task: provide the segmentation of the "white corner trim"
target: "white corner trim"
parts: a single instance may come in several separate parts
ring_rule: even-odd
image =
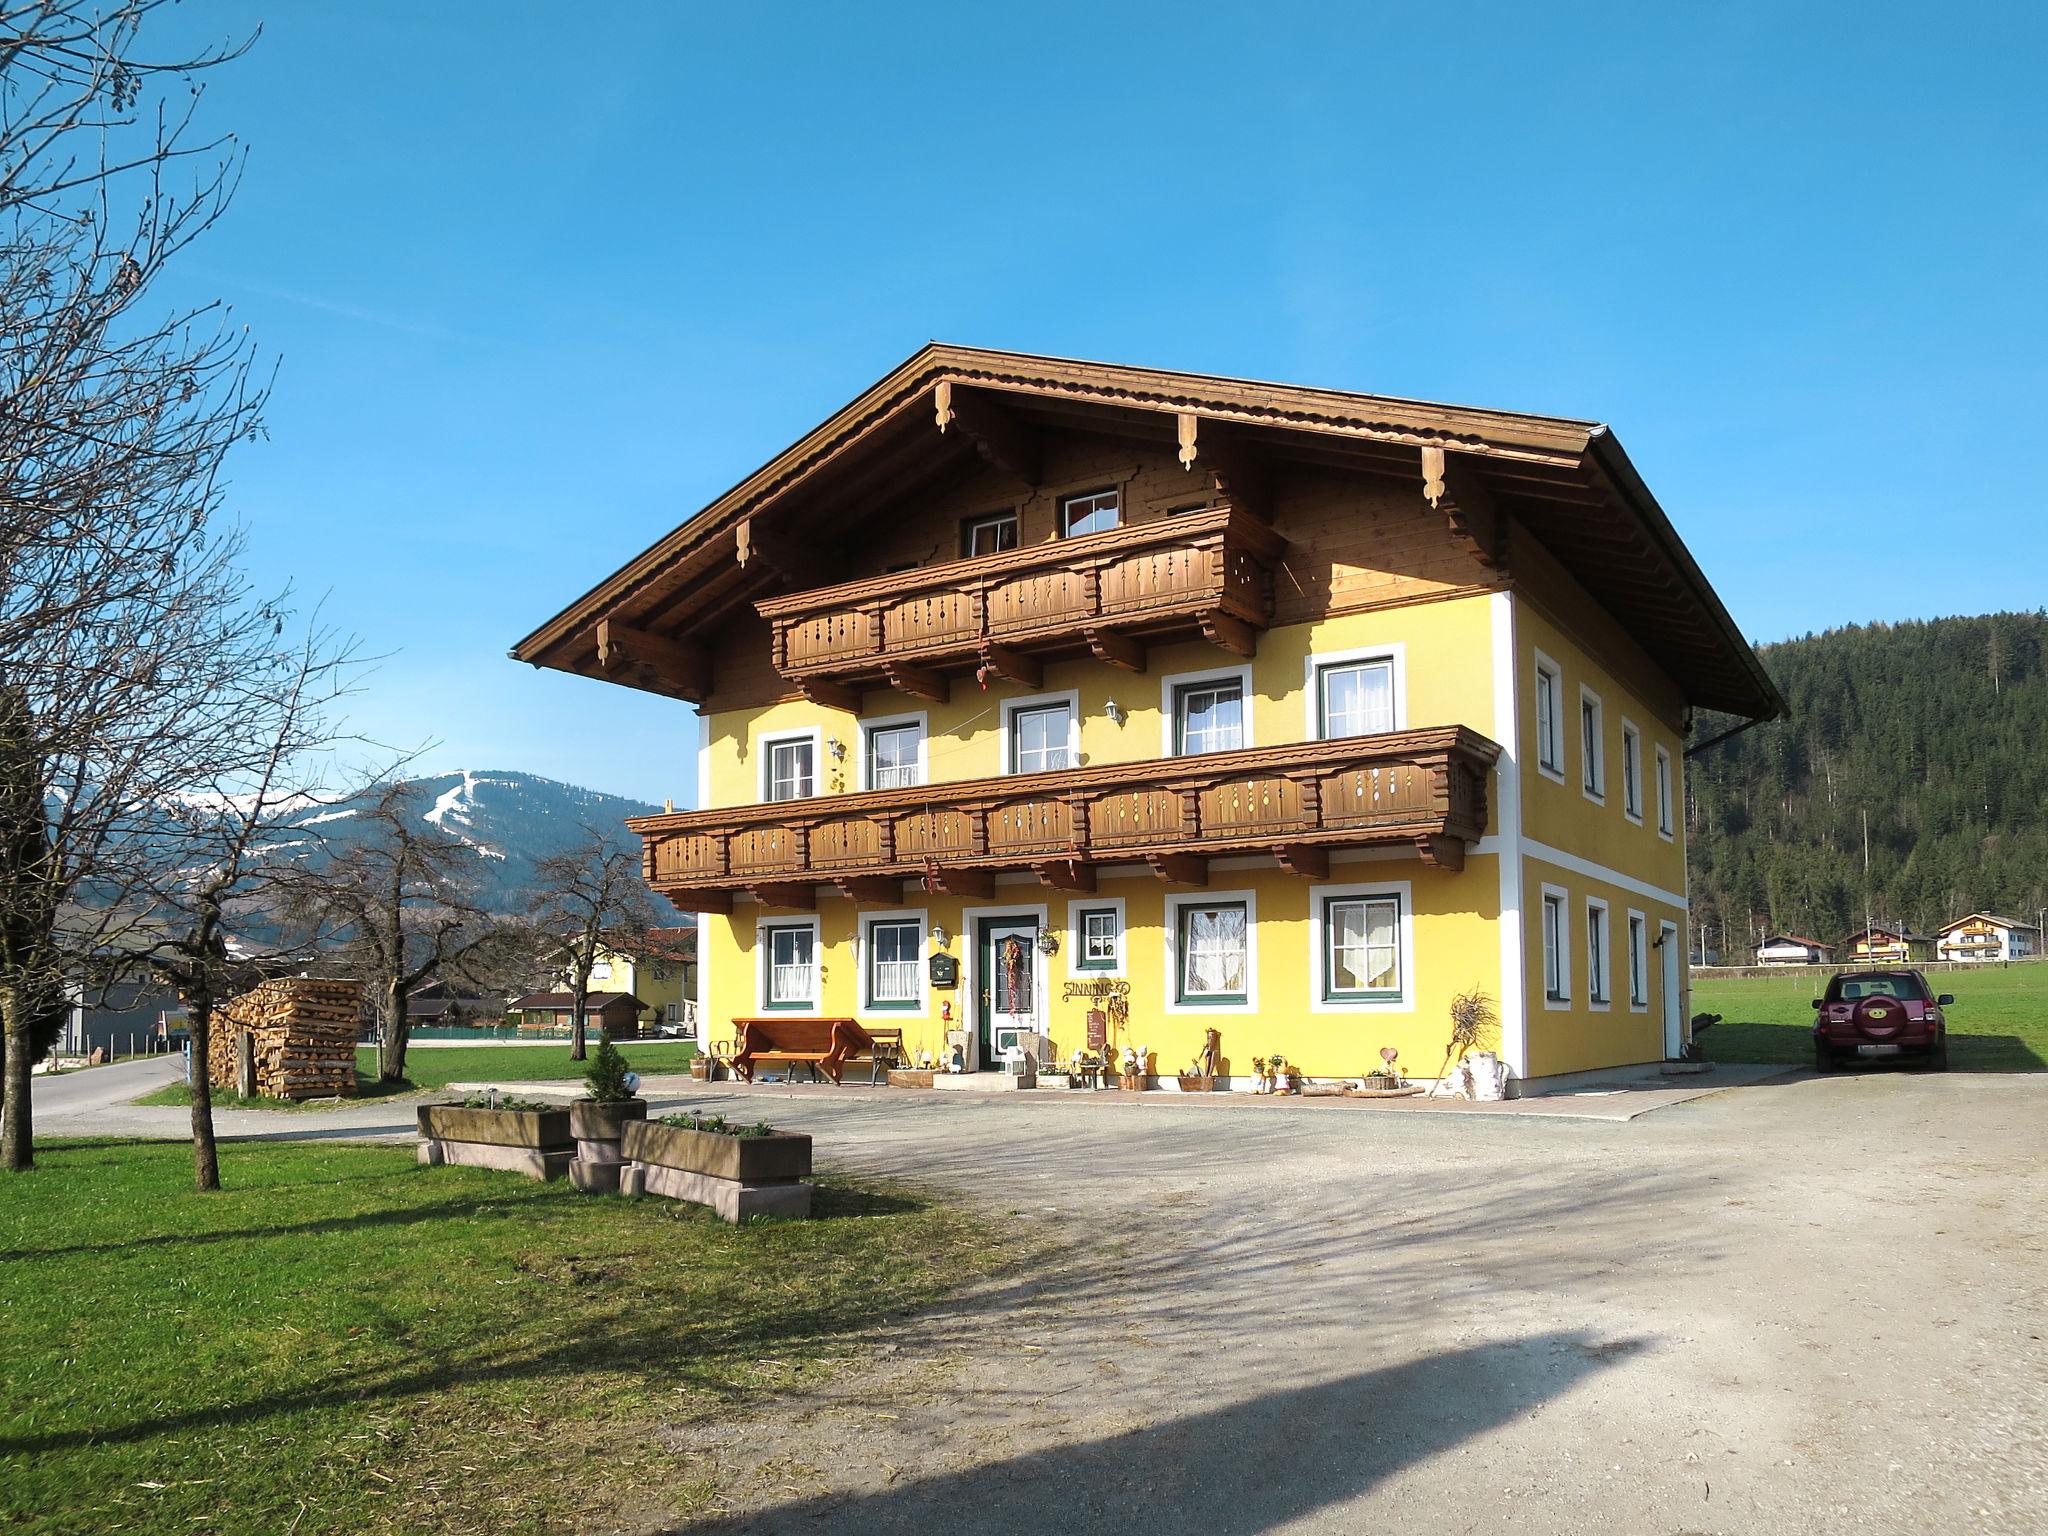
[[[1250,664],[1226,666],[1165,675],[1160,678],[1161,720],[1161,758],[1177,757],[1175,696],[1177,690],[1185,685],[1236,680],[1241,688],[1242,735],[1241,750],[1255,747],[1253,672]]]
[[[1164,907],[1165,990],[1163,994],[1163,1012],[1180,1015],[1221,1014],[1244,1015],[1258,1013],[1258,942],[1257,895],[1251,890],[1201,891],[1167,895]],[[1179,947],[1180,913],[1184,907],[1243,902],[1246,912],[1246,997],[1244,1003],[1179,1003]]]
[[[1304,658],[1303,683],[1304,711],[1304,741],[1323,740],[1320,691],[1317,685],[1318,673],[1324,667],[1384,660],[1390,664],[1392,717],[1391,731],[1408,729],[1405,642],[1390,642],[1385,644],[1337,650],[1313,652]]]
[[[1312,885],[1309,889],[1310,915],[1310,1011],[1323,1014],[1413,1014],[1416,1010],[1417,981],[1414,969],[1414,908],[1410,881],[1386,881],[1369,883]],[[1400,995],[1392,1000],[1331,1000],[1326,997],[1327,945],[1325,914],[1330,899],[1390,897],[1398,899],[1400,912],[1397,934]]]
[[[871,764],[870,733],[878,730],[910,726],[917,727],[916,781],[919,786],[930,783],[928,755],[929,741],[929,711],[919,710],[892,715],[862,719],[858,722],[857,741],[858,761],[854,777],[857,790],[866,791],[875,787],[870,781]]]
[[[1525,855],[1587,878],[1606,882],[1631,893],[1680,910],[1689,910],[1688,900],[1683,894],[1666,890],[1612,868],[1525,837],[1521,845]],[[1489,837],[1472,846],[1467,852],[1481,854],[1499,851],[1498,839]]]
[[[706,809],[711,807],[712,762],[712,739],[711,724],[708,714],[700,711],[698,715],[698,739],[696,774],[696,794],[695,809]]]
[[[1067,935],[1065,941],[1068,977],[1075,980],[1125,978],[1128,944],[1125,897],[1114,897],[1077,897],[1067,903]],[[1083,953],[1082,912],[1114,910],[1118,934],[1116,961],[1111,968],[1080,969]]]
[[[1503,1056],[1511,1072],[1520,1078],[1528,1075],[1528,987],[1523,885],[1519,710],[1519,667],[1513,592],[1501,591],[1490,595],[1495,737],[1503,746],[1496,764],[1495,839],[1499,882],[1500,1010]]]

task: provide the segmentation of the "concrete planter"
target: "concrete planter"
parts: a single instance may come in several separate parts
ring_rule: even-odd
[[[422,1105],[417,1112],[420,1162],[431,1166],[446,1164],[485,1167],[515,1172],[540,1180],[564,1177],[574,1156],[575,1145],[568,1110],[473,1109],[458,1105]]]
[[[622,1145],[627,1126],[644,1121],[648,1109],[644,1099],[604,1102],[587,1099],[574,1101],[569,1106],[570,1126],[576,1141],[576,1157],[568,1169],[574,1187],[586,1193],[617,1193],[626,1162]]]
[[[759,1138],[700,1131],[642,1121],[625,1126],[624,1152],[628,1165],[619,1187],[627,1194],[651,1193],[708,1205],[729,1222],[753,1215],[808,1216],[812,1187],[800,1180],[811,1171],[812,1140],[807,1134],[778,1132]]]

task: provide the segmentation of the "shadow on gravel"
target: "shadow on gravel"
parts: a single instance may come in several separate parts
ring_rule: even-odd
[[[818,1496],[752,1514],[716,1517],[669,1528],[672,1536],[738,1536],[741,1532],[830,1531],[836,1536],[964,1530],[986,1533],[1185,1528],[1216,1536],[1253,1536],[1368,1492],[1393,1474],[1527,1413],[1643,1347],[1642,1340],[1602,1340],[1567,1331],[1429,1355],[1408,1363],[1254,1397],[1231,1406],[1096,1440],[1018,1456],[874,1492]]]

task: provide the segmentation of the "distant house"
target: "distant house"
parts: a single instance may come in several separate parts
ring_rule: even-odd
[[[650,1010],[641,999],[629,993],[593,991],[586,996],[585,1016],[586,1028],[593,1034],[601,1028],[617,1040],[639,1038],[641,1018]],[[507,1009],[507,1017],[523,1029],[570,1029],[573,1024],[573,1000],[569,991],[533,992],[513,999]]]
[[[1912,933],[1902,925],[1877,925],[1849,934],[1841,947],[1845,962],[1853,964],[1897,965],[1935,959],[1935,942],[1931,937]]]
[[[650,1026],[680,1026],[693,1021],[697,991],[697,929],[692,925],[648,929],[630,938],[613,935],[600,944],[590,976],[591,987],[634,995],[648,1005]],[[558,986],[565,986],[569,978],[558,966],[550,979]]]
[[[1835,951],[1833,946],[1800,935],[1782,934],[1768,937],[1756,947],[1755,955],[1758,965],[1827,964],[1832,962]]]
[[[1994,914],[1978,912],[1950,922],[1936,932],[1936,954],[1944,961],[2008,961],[2041,953],[2041,933],[2037,927]]]

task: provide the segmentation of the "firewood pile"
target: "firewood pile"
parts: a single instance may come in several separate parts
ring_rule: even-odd
[[[308,978],[278,978],[263,983],[224,1006],[214,1017],[208,1051],[210,1081],[218,1088],[234,1089],[241,1036],[245,1030],[253,1035],[256,1091],[260,1096],[295,1100],[353,1094],[356,1090],[356,1044],[360,1034],[360,991],[356,981]]]

